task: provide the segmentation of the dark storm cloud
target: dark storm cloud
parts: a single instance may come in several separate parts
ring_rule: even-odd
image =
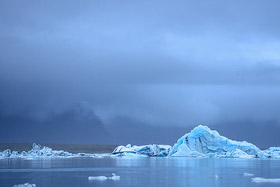
[[[192,126],[202,123],[208,125],[220,125],[222,129],[231,128],[239,121],[248,122],[248,126],[273,120],[273,124],[279,127],[280,63],[280,44],[279,1],[273,0],[268,2],[263,0],[237,1],[124,1],[47,1],[2,1],[0,3],[0,83],[2,107],[2,113],[20,113],[26,116],[42,120],[47,118],[50,112],[59,113],[68,110],[72,103],[83,101],[91,104],[105,125],[114,126],[113,122],[122,130],[126,129],[127,124],[146,127],[153,125],[169,128],[175,126]],[[272,123],[265,123],[268,127]],[[156,131],[151,127],[151,132]]]

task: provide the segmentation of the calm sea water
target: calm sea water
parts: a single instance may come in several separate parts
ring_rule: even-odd
[[[97,158],[68,158],[66,159],[39,159],[35,160],[15,159],[6,159],[0,160],[0,187],[11,187],[17,184],[30,183],[36,184],[37,187],[59,187],[63,186],[72,187],[91,187],[120,186],[124,187],[141,186],[147,187],[150,186],[166,186],[175,187],[179,186],[188,187],[201,186],[205,187],[218,186],[227,187],[260,186],[280,186],[280,184],[272,184],[266,183],[262,184],[258,184],[251,182],[251,178],[242,176],[244,172],[253,174],[257,177],[272,178],[280,178],[280,160],[240,159],[223,159],[205,158],[201,159],[189,158]],[[87,176],[111,176],[112,172],[122,177],[119,181],[105,180],[107,181],[89,181]],[[214,178],[216,174],[220,177],[218,179]]]

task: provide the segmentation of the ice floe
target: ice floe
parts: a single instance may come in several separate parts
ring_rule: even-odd
[[[4,152],[0,152],[0,158],[23,158],[27,159],[42,158],[60,158],[79,157],[103,157],[106,155],[104,154],[93,154],[79,153],[75,154],[67,152],[68,151],[58,150],[52,150],[51,148],[44,146],[42,147],[41,145],[33,143],[32,148],[30,151],[24,151],[20,152],[16,151],[12,151],[8,149],[3,151]]]
[[[89,175],[88,180],[97,180],[101,181],[108,180],[120,180],[120,176],[118,176],[114,173],[113,172],[111,177],[101,176],[90,176]]]
[[[268,178],[254,177],[256,178],[252,178],[252,182],[257,183],[280,183],[280,178]]]
[[[168,155],[171,148],[171,146],[169,145],[155,145],[157,144],[150,145],[136,146],[132,146],[129,144],[125,146],[118,146],[112,153],[113,155],[124,156],[130,156],[128,157],[137,156],[142,156],[159,157],[164,157]]]
[[[90,176],[89,175],[88,180],[107,180],[108,177],[104,176]]]
[[[242,174],[245,176],[243,177],[253,177],[254,175],[255,174],[247,173]]]
[[[22,184],[14,185],[14,187],[36,187],[36,184],[33,184],[26,183]]]

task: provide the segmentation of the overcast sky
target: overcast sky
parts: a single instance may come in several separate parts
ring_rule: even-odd
[[[93,107],[96,114],[108,129],[115,125],[116,119],[127,119],[131,125],[138,124],[166,127],[191,127],[201,124],[227,129],[239,126],[263,125],[269,129],[271,124],[280,129],[280,0],[240,0],[230,1],[220,0],[204,1],[200,0],[168,1],[111,1],[107,0],[101,1],[92,0],[78,1],[63,0],[59,1],[17,0],[0,0],[0,98],[2,115],[25,115],[29,117],[44,120],[51,113],[61,113],[77,102],[83,102]]]

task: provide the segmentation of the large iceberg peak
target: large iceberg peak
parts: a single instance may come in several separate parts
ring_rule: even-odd
[[[186,134],[179,139],[174,145],[168,156],[182,156],[199,157],[197,156],[205,157],[203,156],[212,157],[238,157],[239,152],[241,157],[263,157],[262,152],[259,148],[252,144],[245,141],[240,142],[231,140],[225,137],[220,135],[217,131],[213,130],[206,126],[200,125],[196,127],[190,132]]]
[[[218,136],[220,135],[217,131],[213,130],[212,130],[207,126],[201,125],[199,125],[192,130],[191,131],[190,135],[195,136],[200,136],[204,134],[205,133],[210,133]]]

